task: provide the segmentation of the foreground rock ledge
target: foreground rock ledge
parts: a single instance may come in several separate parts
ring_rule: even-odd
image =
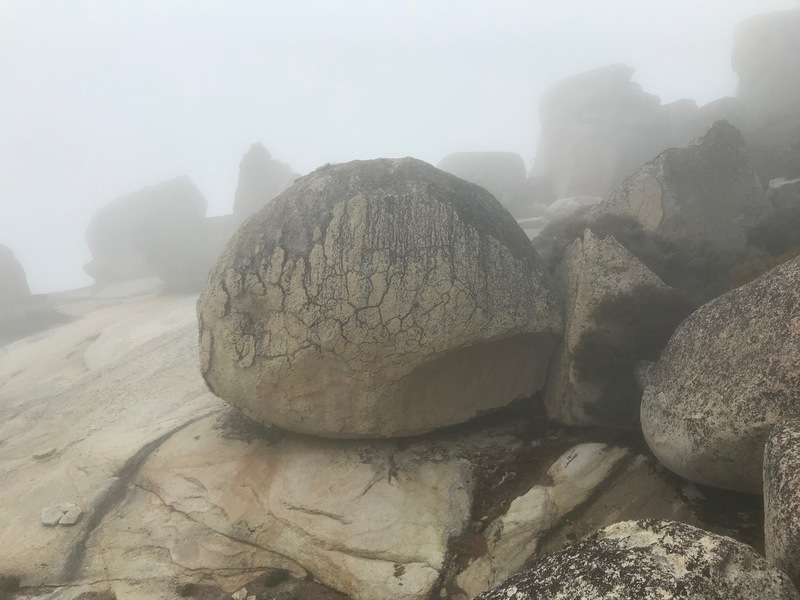
[[[324,167],[303,178],[243,225],[221,256],[198,303],[202,372],[211,390],[258,422],[294,431],[333,437],[384,437],[413,435],[468,420],[485,411],[498,408],[542,388],[552,347],[562,327],[560,310],[547,275],[530,243],[509,213],[485,190],[412,158],[363,161]]]
[[[671,521],[644,520],[619,523],[603,529],[590,539],[544,558],[531,569],[507,580],[496,589],[477,596],[475,600],[597,600],[613,598],[620,600],[723,600],[796,600],[800,597],[787,576],[773,567],[750,547],[727,537],[719,536],[685,524]]]

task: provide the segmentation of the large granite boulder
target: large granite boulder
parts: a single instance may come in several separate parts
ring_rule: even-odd
[[[701,307],[679,326],[648,378],[641,405],[641,420],[645,439],[659,460],[670,469],[690,480],[727,489],[762,493],[762,460],[765,441],[772,427],[783,418],[800,416],[800,372],[797,367],[800,358],[800,257],[779,266],[751,283],[731,291]]]
[[[677,323],[667,307],[671,293],[660,279],[612,237],[599,238],[587,229],[581,239],[576,240],[568,250],[555,275],[556,286],[566,303],[565,334],[555,353],[544,394],[544,402],[550,419],[572,426],[603,426],[632,429],[639,429],[639,403],[642,395],[634,379],[634,365],[643,358],[655,359]],[[623,319],[613,318],[622,314]]]
[[[532,196],[529,190],[525,163],[520,155],[509,152],[461,152],[448,155],[439,162],[437,168],[483,187],[487,190],[516,217],[527,217],[532,209]]]
[[[800,419],[788,419],[781,422],[773,429],[766,443],[764,454],[764,472],[765,542],[767,559],[790,576],[796,586],[800,585]]]
[[[492,591],[477,596],[476,600],[650,600],[796,600],[800,597],[787,576],[773,567],[753,549],[730,538],[716,535],[686,524],[670,521],[643,520],[618,523],[600,531],[590,539],[547,557],[537,563],[529,570],[514,576]]]
[[[358,161],[322,168],[305,177],[242,226],[219,260],[198,303],[202,373],[213,391],[257,421],[301,432],[338,437],[413,435],[460,422],[534,393],[543,386],[550,354],[562,327],[559,303],[535,251],[513,218],[488,192],[416,159]]]
[[[11,305],[29,302],[31,298],[31,292],[27,282],[27,278],[24,270],[22,266],[16,258],[12,250],[6,246],[0,245],[0,308]]]
[[[625,180],[623,184],[592,211],[594,215],[610,214],[634,218],[647,231],[655,232],[672,240],[704,241],[729,251],[738,251],[746,246],[746,229],[764,219],[772,210],[748,156],[744,139],[738,130],[727,122],[718,121],[687,147],[666,150]]]
[[[173,226],[180,227],[179,223],[204,218],[208,202],[188,177],[182,176],[141,190],[117,199],[98,211],[93,217],[86,234],[93,260],[83,268],[99,283],[105,283],[139,278],[154,274],[145,254],[150,245],[152,232]]]
[[[628,175],[669,145],[669,118],[661,109],[659,98],[644,92],[638,84],[632,81],[633,68],[617,64],[577,75],[558,82],[549,89],[541,99],[539,109],[541,130],[536,161],[533,168],[533,175],[548,177],[558,197],[585,196],[604,196]]]
[[[269,151],[260,143],[254,143],[240,162],[238,187],[236,191],[233,209],[233,213],[238,221],[243,221],[248,217],[262,208],[284,190],[292,184],[297,177],[293,172],[290,166],[273,159]]]
[[[739,25],[735,35],[732,65],[739,77],[737,96],[745,116],[743,125],[757,171],[765,182],[779,177],[790,178],[800,177],[800,9],[762,14]]]

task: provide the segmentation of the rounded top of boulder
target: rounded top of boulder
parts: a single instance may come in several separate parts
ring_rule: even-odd
[[[561,313],[547,274],[529,240],[510,214],[484,189],[412,158],[359,161],[323,167],[304,177],[244,223],[221,256],[198,303],[204,376],[214,392],[258,421],[308,433],[336,437],[379,437],[416,434],[470,419],[483,410],[499,407],[541,388],[551,345],[533,340],[539,335],[550,336],[561,329]]]

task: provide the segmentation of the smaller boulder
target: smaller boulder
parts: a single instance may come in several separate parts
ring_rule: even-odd
[[[540,560],[529,570],[513,576],[495,589],[477,596],[475,600],[602,600],[612,598],[619,600],[797,600],[800,596],[786,575],[772,566],[749,546],[727,537],[716,535],[683,523],[648,519],[619,523],[603,529],[587,540]]]
[[[796,586],[800,585],[800,419],[791,419],[779,423],[773,430],[767,441],[764,454],[764,490],[766,555],[767,559],[790,576]]]
[[[663,464],[686,479],[715,487],[762,494],[762,462],[764,445],[771,429],[783,418],[800,417],[800,282],[800,260],[799,256],[779,266],[752,282],[718,297],[697,310],[678,327],[656,365],[651,369],[641,405],[641,423],[646,442]]]

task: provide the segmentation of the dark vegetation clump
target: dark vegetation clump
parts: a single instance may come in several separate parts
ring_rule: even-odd
[[[587,215],[585,211],[579,215],[547,226],[534,244],[541,250],[547,265],[552,272],[560,263],[569,245],[588,228],[601,239],[611,235],[660,278],[667,285],[684,293],[687,298],[697,306],[731,289],[731,276],[734,269],[743,259],[742,255],[724,251],[709,242],[686,239],[678,241],[667,238],[660,234],[644,230],[640,223],[630,217],[606,214],[595,217]]]
[[[635,380],[635,366],[641,360],[656,361],[677,327],[697,306],[684,294],[674,290],[643,285],[626,294],[620,294],[602,301],[591,315],[596,327],[583,333],[574,350],[574,362],[577,374],[584,381],[603,385],[603,394],[601,403],[603,420],[624,427],[638,428],[638,406],[641,396],[641,392]]]

